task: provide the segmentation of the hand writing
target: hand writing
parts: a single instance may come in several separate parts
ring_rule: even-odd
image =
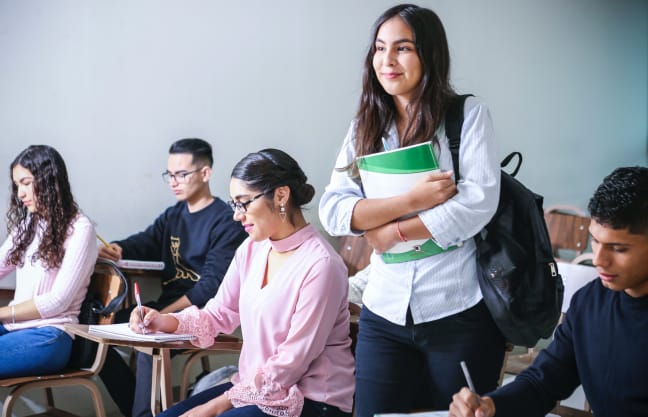
[[[464,387],[457,393],[453,395],[453,401],[449,407],[449,417],[493,417],[495,413],[495,405],[493,401],[490,397],[479,397],[468,388]]]
[[[110,246],[102,245],[99,246],[99,250],[98,257],[111,260],[115,262],[119,261],[122,256],[122,248],[118,245],[114,243],[111,243]]]

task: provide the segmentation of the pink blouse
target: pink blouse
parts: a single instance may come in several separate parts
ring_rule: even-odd
[[[216,296],[200,310],[193,306],[175,315],[179,321],[178,333],[191,333],[197,336],[196,345],[203,347],[211,345],[215,336],[220,332],[231,334],[240,324],[244,342],[239,361],[239,373],[233,377],[233,388],[226,393],[234,406],[257,405],[263,412],[276,416],[299,417],[305,398],[335,406],[346,412],[351,412],[354,392],[354,360],[350,350],[347,271],[341,258],[311,225],[307,226],[280,242],[246,240],[238,249]],[[262,287],[270,248],[280,246],[288,249],[298,248],[266,286]]]
[[[42,233],[40,229],[26,251],[24,266],[17,268],[12,265],[6,265],[5,260],[13,244],[10,234],[0,248],[0,278],[8,275],[11,271],[16,270],[16,286],[13,301],[9,304],[16,304],[33,299],[36,307],[42,318],[14,323],[8,322],[3,323],[7,330],[14,330],[46,326],[53,326],[64,330],[64,323],[77,323],[81,305],[86,294],[91,275],[94,269],[98,252],[94,227],[90,220],[83,215],[79,215],[70,226],[70,233],[65,241],[64,246],[65,253],[60,268],[48,270],[40,260],[31,261],[38,248]]]

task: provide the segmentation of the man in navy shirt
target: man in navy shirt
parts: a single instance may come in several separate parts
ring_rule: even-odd
[[[466,388],[454,395],[449,416],[475,416],[479,417],[502,416],[543,416],[555,406],[556,401],[566,399],[581,383],[595,417],[631,417],[648,416],[648,379],[645,374],[648,367],[648,262],[648,167],[629,167],[617,169],[604,179],[587,205],[592,219],[589,230],[592,238],[593,262],[600,277],[584,287],[574,295],[564,321],[556,330],[552,343],[541,352],[533,364],[512,382],[492,392],[480,397]]]
[[[157,300],[144,303],[165,313],[179,311],[191,305],[201,307],[215,295],[237,247],[247,236],[240,224],[234,221],[232,209],[222,200],[212,195],[209,185],[213,162],[211,145],[200,138],[180,139],[171,145],[166,170],[161,176],[168,183],[178,202],[164,211],[148,228],[125,239],[100,248],[98,256],[112,260],[129,259],[163,261],[166,265],[161,274],[161,293]],[[131,370],[112,348],[100,375],[109,392],[124,415],[150,416],[151,355],[138,354],[136,384]],[[115,322],[127,322],[132,308],[116,313]]]

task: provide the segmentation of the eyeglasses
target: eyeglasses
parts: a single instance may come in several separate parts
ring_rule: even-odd
[[[181,171],[174,173],[166,171],[161,174],[164,181],[169,183],[173,180],[178,183],[185,183],[188,181],[187,177],[192,174],[200,171],[203,167],[190,171]]]
[[[249,200],[245,202],[241,202],[237,201],[237,202],[230,200],[228,203],[232,209],[232,210],[237,211],[240,213],[246,213],[247,211],[247,207],[253,202],[266,194],[264,193],[260,193]]]

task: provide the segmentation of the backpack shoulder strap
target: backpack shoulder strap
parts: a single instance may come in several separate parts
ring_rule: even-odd
[[[463,95],[457,95],[451,98],[450,102],[446,110],[445,125],[445,129],[448,140],[453,163],[453,168],[456,182],[460,179],[459,162],[459,150],[461,139],[461,132],[464,119],[464,104],[467,97],[472,96],[472,94],[465,94]]]
[[[98,308],[93,308],[93,312],[100,315],[107,316],[118,310],[121,306],[128,293],[128,282],[122,271],[120,269],[114,262],[99,258],[96,263],[104,264],[111,268],[111,272],[114,276],[118,277],[121,282],[120,291],[105,307],[101,306]]]

